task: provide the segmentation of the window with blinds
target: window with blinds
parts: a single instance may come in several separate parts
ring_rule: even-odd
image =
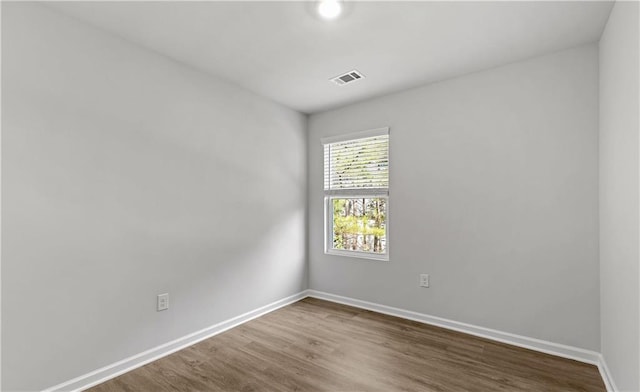
[[[329,143],[324,145],[324,188],[325,192],[338,191],[349,191],[370,193],[388,189],[389,181],[389,133],[380,135]]]
[[[388,260],[388,237],[389,161],[389,128],[383,128],[342,136],[323,139],[324,155],[324,184],[326,225],[327,229],[325,235],[326,253],[333,254]]]

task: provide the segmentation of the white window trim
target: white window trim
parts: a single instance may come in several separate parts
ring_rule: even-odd
[[[389,135],[389,127],[384,127],[375,129],[345,134],[334,136],[329,137],[321,138],[322,145],[341,142],[349,140],[358,139],[377,136]]]
[[[380,261],[389,261],[390,247],[390,221],[389,190],[391,181],[389,178],[389,186],[386,190],[380,189],[327,190],[324,191],[324,236],[324,253],[330,255],[358,258]],[[385,198],[387,201],[386,205],[387,211],[385,226],[386,230],[385,239],[385,253],[381,254],[377,253],[348,250],[332,249],[333,237],[333,209],[331,206],[331,200],[336,198]],[[321,138],[321,144],[323,145],[356,139],[385,135],[390,135],[389,127],[384,127],[375,129],[329,137]],[[391,165],[389,157],[389,167]]]

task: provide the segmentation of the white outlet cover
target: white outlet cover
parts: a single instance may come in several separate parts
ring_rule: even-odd
[[[159,294],[157,297],[157,311],[167,310],[169,307],[169,296],[168,292],[163,294]]]
[[[420,286],[423,287],[429,287],[429,275],[427,274],[420,274]]]

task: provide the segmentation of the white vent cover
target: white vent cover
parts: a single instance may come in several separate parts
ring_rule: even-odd
[[[360,72],[356,70],[353,70],[346,73],[330,79],[333,82],[340,86],[360,80],[364,78],[364,76]]]

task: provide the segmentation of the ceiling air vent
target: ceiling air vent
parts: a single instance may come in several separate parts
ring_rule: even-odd
[[[360,72],[356,70],[352,70],[352,71],[346,73],[342,75],[329,79],[333,82],[341,86],[364,78],[364,77]]]

